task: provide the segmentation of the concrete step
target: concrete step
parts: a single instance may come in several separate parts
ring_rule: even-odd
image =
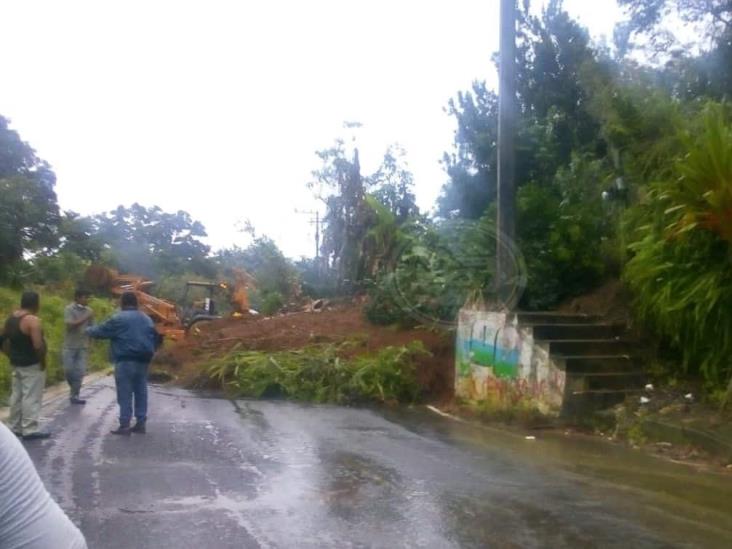
[[[582,324],[570,323],[568,324],[543,324],[533,326],[533,334],[535,340],[586,340],[615,339],[622,335],[625,331],[625,326],[620,324],[603,324],[599,323],[591,324]]]
[[[554,361],[563,361],[565,370],[568,374],[595,373],[618,373],[638,371],[642,370],[640,361],[631,356],[625,355],[595,356],[567,356],[553,355]]]
[[[641,391],[615,390],[587,390],[581,391],[568,392],[565,396],[561,412],[561,416],[567,418],[576,418],[584,416],[598,410],[610,408],[624,401],[628,396]]]
[[[601,317],[592,315],[575,314],[571,314],[552,312],[517,312],[515,315],[521,325],[537,325],[560,324],[581,324],[601,322]]]
[[[623,355],[631,355],[639,352],[639,347],[637,342],[628,340],[616,339],[600,339],[596,340],[546,340],[549,346],[549,351],[552,355],[563,356],[587,356],[610,355],[614,356]]]
[[[571,391],[575,393],[579,392],[594,391],[618,391],[629,392],[642,389],[645,385],[646,375],[642,372],[632,372],[628,373],[569,374],[567,380],[568,385]]]

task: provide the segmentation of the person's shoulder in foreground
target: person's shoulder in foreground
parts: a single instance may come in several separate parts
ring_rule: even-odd
[[[4,424],[0,423],[0,544],[3,549],[85,549],[87,545],[82,534],[48,493],[36,471],[32,461],[20,441]]]

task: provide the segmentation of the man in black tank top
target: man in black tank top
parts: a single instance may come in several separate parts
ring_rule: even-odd
[[[45,384],[46,348],[40,319],[36,316],[40,307],[39,297],[36,292],[23,292],[20,309],[16,311],[6,320],[2,336],[2,350],[8,355],[12,368],[12,388],[10,404],[10,427],[16,435],[22,436],[24,440],[47,438],[49,433],[39,431],[39,418],[41,409],[43,390]]]

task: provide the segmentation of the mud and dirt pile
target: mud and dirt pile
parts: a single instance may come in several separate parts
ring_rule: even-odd
[[[186,340],[161,350],[155,360],[154,369],[168,372],[183,385],[189,387],[210,386],[211,381],[206,374],[207,367],[214,360],[234,350],[281,351],[300,349],[309,345],[355,341],[356,345],[348,347],[348,355],[370,354],[389,346],[401,346],[420,340],[431,355],[418,358],[417,367],[418,380],[429,400],[440,401],[451,398],[453,381],[454,348],[453,335],[447,332],[424,328],[402,329],[372,325],[365,318],[360,305],[344,305],[317,312],[300,312],[270,317],[255,316],[238,319],[222,319],[196,327]]]
[[[569,313],[595,315],[602,317],[606,322],[628,322],[632,319],[631,306],[631,296],[620,280],[612,279],[594,290],[584,295],[567,300],[558,307],[559,312]]]

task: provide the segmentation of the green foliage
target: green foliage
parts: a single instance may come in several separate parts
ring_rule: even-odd
[[[50,255],[43,255],[35,257],[28,265],[31,270],[29,280],[34,284],[51,286],[49,285],[64,287],[68,290],[71,290],[83,280],[85,271],[89,267],[90,263],[82,258],[78,255],[69,251],[62,251],[58,253]]]
[[[246,248],[235,247],[220,251],[215,257],[215,261],[225,275],[232,276],[232,269],[240,268],[251,274],[256,280],[255,289],[250,292],[251,305],[255,310],[268,315],[276,312],[293,299],[297,297],[300,291],[300,284],[298,271],[293,264],[282,252],[273,240],[266,236],[254,237],[253,242]]]
[[[667,46],[675,41],[675,36],[669,36],[663,27],[670,20],[675,17],[688,24],[702,25],[704,36],[713,39],[720,39],[732,26],[732,3],[728,0],[618,0],[619,5],[624,8],[629,19],[621,28],[620,37],[628,39],[630,34],[637,33],[641,34],[650,33],[652,37],[661,40],[650,44],[654,46],[663,45]]]
[[[104,242],[97,232],[98,227],[95,222],[94,218],[87,217],[83,217],[72,211],[67,211],[63,213],[59,230],[60,244],[59,251],[76,255],[85,260],[92,262],[98,262],[104,257],[105,247],[110,245]]]
[[[583,74],[600,70],[599,56],[590,46],[589,33],[565,11],[561,0],[550,0],[539,18],[531,15],[525,10],[519,14],[519,63],[517,68],[518,92],[522,116],[519,148],[522,153],[517,175],[519,181],[533,181],[539,183],[550,180],[558,169],[571,161],[573,153],[602,153],[604,147],[599,131],[599,124],[587,107],[594,90],[588,89],[583,80]]]
[[[378,260],[373,255],[384,251],[376,249],[379,245],[373,238],[379,236],[371,229],[383,222],[401,224],[418,213],[413,192],[413,178],[406,165],[403,150],[392,146],[386,151],[381,166],[370,176],[362,176],[358,149],[354,149],[351,159],[343,140],[338,139],[333,147],[316,153],[322,162],[321,167],[313,172],[313,180],[308,185],[318,199],[326,204],[326,213],[323,218],[323,238],[321,248],[323,263],[319,271],[333,271],[339,292],[349,294],[363,289],[364,282],[373,275],[373,269]],[[369,193],[373,199],[368,199]]]
[[[204,226],[184,211],[169,213],[156,206],[147,208],[135,202],[130,208],[119,207],[115,210],[89,218],[76,220],[75,228],[78,238],[85,244],[85,248],[93,247],[100,241],[109,252],[107,259],[122,272],[132,272],[155,278],[164,274],[177,273],[188,271],[203,276],[215,276],[215,267],[208,257],[210,248],[200,240],[207,236]],[[88,230],[92,231],[91,242],[83,236]]]
[[[617,26],[615,34],[616,47],[622,56],[636,49],[642,51],[645,57],[664,64],[657,69],[660,85],[676,98],[692,102],[702,97],[718,100],[729,98],[732,91],[732,4],[729,0],[619,0],[620,6],[624,7],[629,20]],[[682,26],[694,29],[694,40],[690,43],[686,35],[681,42],[674,32]]]
[[[37,252],[54,245],[56,241],[55,229],[58,222],[58,211],[55,194],[52,189],[45,187],[29,176],[19,175],[0,179],[0,265],[4,266],[21,260],[25,254]]]
[[[253,303],[258,303],[257,310],[263,314],[269,316],[274,314],[281,310],[285,303],[283,296],[278,292],[274,291],[266,292],[262,292],[256,291],[253,296]]]
[[[324,345],[312,346],[299,350],[268,353],[257,351],[236,351],[216,361],[209,369],[209,374],[231,389],[238,396],[258,398],[280,396],[298,400],[344,404],[370,402],[414,402],[419,395],[419,386],[416,380],[414,359],[427,353],[421,342],[417,341],[403,347],[388,347],[375,354],[346,359],[341,357],[354,345],[348,342],[338,345]]]
[[[37,157],[35,151],[21,139],[17,132],[10,129],[8,120],[0,115],[0,280],[7,276],[9,270],[27,254],[38,252],[53,246],[57,243],[56,231],[60,221],[55,191],[55,175],[47,163]]]
[[[455,134],[453,151],[443,155],[443,164],[449,177],[449,182],[444,185],[437,204],[439,215],[444,218],[457,216],[469,219],[477,219],[481,217],[489,203],[495,199],[497,181],[498,97],[494,92],[489,90],[484,82],[474,82],[471,91],[459,92],[456,98],[450,100],[448,104],[448,113],[456,119],[457,127]]]
[[[522,304],[527,308],[534,309],[550,308],[569,296],[578,295],[595,287],[602,278],[605,272],[604,249],[599,245],[611,232],[611,220],[602,201],[602,189],[610,175],[601,161],[576,156],[567,168],[560,169],[555,176],[554,185],[545,187],[532,184],[521,187],[518,196],[518,220],[519,246],[526,260],[528,275],[528,283]]]
[[[352,160],[348,158],[343,140],[337,140],[332,148],[316,152],[322,163],[320,169],[313,172],[314,180],[308,185],[326,205],[326,213],[323,218],[323,237],[321,251],[327,262],[327,266],[335,269],[340,292],[353,293],[361,279],[359,271],[359,245],[367,229],[365,219],[367,211],[363,202],[368,181],[361,173],[358,149],[354,150]]]
[[[606,269],[603,253],[608,250],[601,245],[612,233],[613,219],[602,199],[602,191],[612,174],[601,160],[575,156],[567,167],[558,170],[551,185],[527,184],[520,189],[517,203],[519,248],[526,261],[528,284],[521,306],[531,309],[550,308],[567,296],[576,295],[593,288],[601,281]],[[377,240],[397,243],[383,247],[392,251],[382,256],[395,258],[386,263],[390,267],[379,271],[365,311],[369,320],[378,324],[439,321],[452,321],[467,299],[477,296],[486,298],[490,295],[495,253],[494,213],[490,210],[478,223],[458,220],[431,224],[419,221],[400,228],[391,226],[387,220],[381,223],[384,235]],[[521,258],[516,257],[517,265],[522,268]]]
[[[43,324],[44,333],[48,347],[47,375],[47,384],[52,384],[64,380],[61,354],[65,330],[63,315],[65,306],[72,301],[73,292],[69,292],[68,297],[62,295],[47,292],[42,288],[37,289],[41,295],[41,308],[39,315]],[[108,352],[108,346],[105,342],[93,341],[89,359],[89,365],[92,370],[105,368],[109,365]],[[2,323],[19,305],[21,292],[0,288],[0,312],[2,316]],[[10,388],[10,368],[6,356],[0,353],[0,401],[8,395]],[[92,299],[89,306],[95,311],[95,320],[99,322],[112,314],[115,308],[111,301],[103,299]]]
[[[594,51],[590,47],[588,33],[565,12],[561,2],[551,1],[540,17],[536,17],[524,10],[519,17],[518,61],[517,65],[518,121],[516,179],[519,185],[534,183],[542,186],[551,185],[556,172],[569,164],[574,154],[603,155],[606,147],[600,131],[600,123],[590,110],[590,99],[597,91],[586,86],[585,79],[605,70]],[[469,92],[461,92],[449,102],[447,110],[457,123],[452,151],[444,155],[443,161],[449,178],[438,200],[438,214],[444,218],[480,219],[495,199],[497,186],[498,96],[482,82],[475,82]]]
[[[322,258],[309,258],[301,257],[294,265],[297,271],[301,284],[302,294],[313,299],[333,297],[338,294],[338,281],[335,272],[326,265]]]
[[[384,207],[394,218],[397,223],[401,223],[411,217],[419,214],[414,193],[414,179],[406,163],[406,151],[397,145],[392,145],[386,150],[381,164],[375,173],[369,177],[368,185],[371,193],[378,203]]]
[[[394,268],[381,273],[370,290],[366,313],[370,321],[379,324],[451,321],[469,297],[477,295],[486,295],[492,280],[492,264],[495,253],[495,234],[490,216],[486,216],[478,222],[456,220],[434,224],[420,220],[407,225],[402,229],[398,240],[402,241]]]
[[[373,277],[386,270],[392,270],[397,259],[397,255],[407,241],[398,216],[375,196],[367,195],[364,200],[370,211],[370,226],[361,243],[361,256],[364,264],[361,270],[369,277]]]
[[[723,388],[732,373],[729,357],[732,352],[732,236],[732,130],[729,116],[722,107],[711,105],[703,116],[703,132],[687,134],[688,152],[675,162],[676,178],[651,184],[647,199],[632,212],[633,218],[646,221],[639,226],[631,249],[634,254],[625,271],[625,279],[637,296],[636,305],[640,319],[672,344],[681,353],[685,373],[701,373],[710,386]],[[694,129],[700,125],[692,121],[689,126]]]
[[[519,108],[516,177],[517,187],[517,245],[527,262],[528,284],[521,306],[532,309],[552,308],[565,298],[583,293],[601,283],[606,270],[603,255],[617,217],[611,209],[603,207],[602,195],[618,169],[612,161],[607,137],[602,130],[604,120],[597,113],[595,96],[607,86],[612,74],[607,60],[591,48],[588,33],[567,14],[560,1],[551,1],[538,18],[525,9],[520,13],[517,75]],[[438,202],[440,216],[444,218],[480,219],[495,212],[498,97],[482,83],[475,83],[471,90],[450,101],[448,111],[457,121],[454,151],[444,157],[449,179]],[[472,289],[484,293],[487,281],[480,280]],[[492,261],[496,254],[489,250],[483,265]]]

